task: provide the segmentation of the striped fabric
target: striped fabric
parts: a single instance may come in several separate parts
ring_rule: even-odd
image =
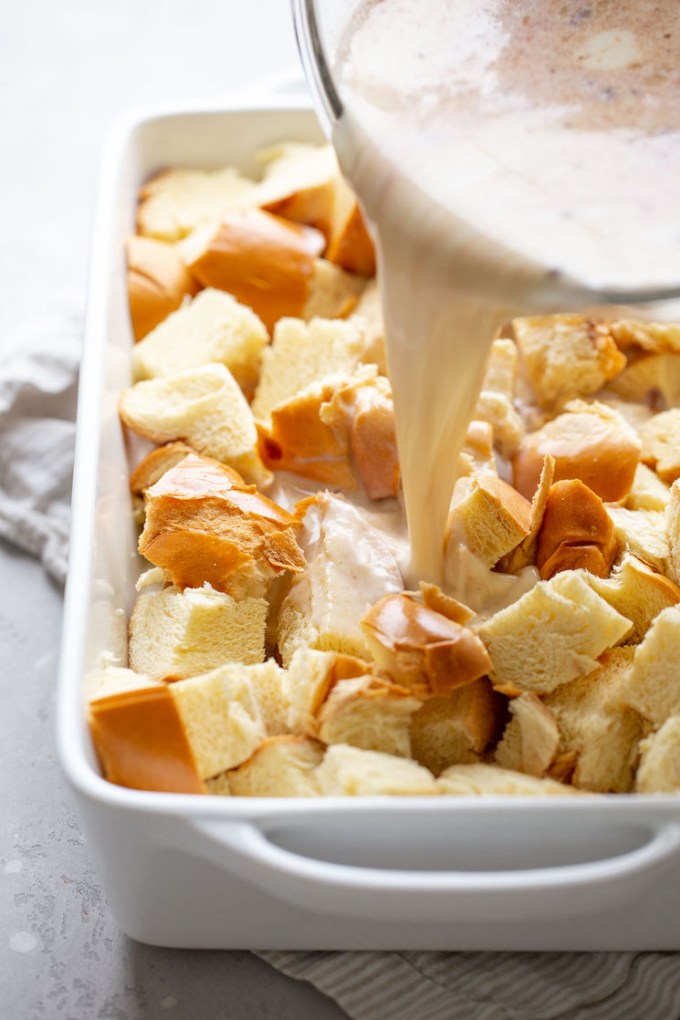
[[[680,956],[676,953],[562,953],[316,952],[293,952],[271,951],[258,953],[261,958],[290,977],[308,981],[339,1004],[355,1020],[678,1020],[680,1016]]]

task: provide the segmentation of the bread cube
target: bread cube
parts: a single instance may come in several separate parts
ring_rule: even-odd
[[[491,568],[505,555],[518,546],[529,535],[531,524],[531,504],[508,484],[490,473],[484,473],[467,481],[459,482],[457,486],[458,497],[452,506],[448,524],[448,531],[463,535],[468,548],[486,567]]]
[[[536,563],[542,579],[548,579],[558,572],[568,569],[583,569],[604,579],[608,576],[618,552],[618,545],[614,524],[599,496],[578,479],[555,482],[549,490],[537,546]]]
[[[196,293],[198,286],[188,272],[178,250],[173,245],[150,238],[131,236],[126,241],[127,273],[127,288],[130,313],[135,340],[140,341],[168,316],[181,306],[185,298]]]
[[[407,689],[375,676],[367,675],[356,678],[340,680],[333,685],[318,713],[318,736],[326,744],[344,744],[369,750],[379,751],[405,758],[411,758],[410,727],[411,719],[422,703]]]
[[[641,643],[636,647],[631,671],[625,679],[621,700],[658,728],[672,715],[680,714],[680,671],[678,667],[678,650],[680,646],[680,606],[676,605],[665,609],[656,616]]]
[[[180,591],[173,587],[139,596],[130,619],[130,664],[135,671],[156,678],[171,681],[196,675],[228,662],[258,663],[264,659],[264,632],[268,606],[264,598],[247,598],[238,602],[228,595],[206,586],[201,588],[190,588]]]
[[[264,797],[311,797],[320,796],[320,789],[316,771],[324,756],[324,745],[307,737],[289,735],[266,738],[257,748],[248,760],[227,774],[230,793],[235,796]],[[210,781],[206,784],[208,792],[213,792]]]
[[[632,510],[621,507],[608,507],[607,511],[614,524],[616,539],[621,549],[633,555],[661,573],[669,573],[670,565],[670,549],[666,514],[658,511]]]
[[[169,241],[175,241],[187,235],[199,227],[219,220],[233,209],[253,203],[256,187],[255,182],[243,177],[232,166],[209,171],[179,168],[166,171],[150,179],[141,189],[137,221],[137,227],[141,234]]]
[[[477,796],[481,795],[498,796],[575,796],[578,792],[574,788],[547,778],[538,778],[489,764],[474,763],[455,765],[445,771],[437,780],[439,794],[461,796]]]
[[[340,744],[329,746],[316,773],[323,796],[434,795],[438,793],[437,784],[429,771],[413,761],[380,752],[365,750]]]
[[[626,500],[625,507],[631,510],[664,511],[668,505],[670,498],[670,490],[668,485],[660,479],[656,473],[641,462],[636,469],[633,485]]]
[[[680,409],[674,408],[667,411],[659,413],[641,426],[639,432],[642,443],[641,458],[643,462],[655,468],[657,475],[664,481],[670,484],[680,476]]]
[[[680,715],[672,715],[663,723],[659,729],[640,742],[640,761],[636,777],[635,790],[639,793],[680,793]]]
[[[503,699],[495,692],[487,679],[483,678],[476,681],[454,689],[447,695],[431,697],[425,700],[421,708],[411,717],[411,757],[437,775],[453,764],[477,761],[490,743],[494,740],[501,726]]]
[[[557,754],[560,740],[559,730],[555,718],[539,697],[531,693],[525,693],[509,702],[510,719],[503,733],[502,739],[495,750],[495,761],[503,768],[541,777],[547,773]]]
[[[627,553],[608,579],[592,577],[585,578],[595,592],[607,601],[609,605],[632,622],[633,628],[626,639],[626,643],[637,644],[642,640],[652,622],[661,611],[680,602],[680,588],[668,578],[658,573],[636,557]]]
[[[608,388],[617,395],[627,401],[634,401],[647,406],[652,411],[659,412],[680,403],[680,357],[674,353],[647,354],[630,363],[622,374],[610,383]]]

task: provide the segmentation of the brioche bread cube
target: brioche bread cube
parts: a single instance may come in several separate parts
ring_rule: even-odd
[[[252,310],[240,304],[230,294],[210,288],[200,292],[192,301],[170,315],[133,349],[133,369],[136,380],[155,378],[197,368],[212,362],[224,364],[247,396],[252,396],[258,381],[262,351],[268,341],[268,334],[262,322]]]
[[[668,578],[656,572],[635,556],[627,553],[608,579],[589,577],[585,578],[595,592],[607,601],[609,605],[632,622],[633,628],[626,639],[626,643],[636,644],[641,641],[655,617],[663,610],[680,602],[680,588]]]
[[[490,474],[498,477],[497,464],[493,445],[494,433],[492,425],[485,421],[473,420],[468,425],[464,443],[458,457],[458,463],[457,478],[476,477],[482,474]]]
[[[638,346],[644,350],[653,353],[680,353],[680,323],[650,322],[638,320],[619,320],[609,324],[611,333],[619,346],[624,349],[632,345]]]
[[[478,634],[486,646],[491,659],[490,676],[495,686],[509,686],[517,690],[546,694],[567,682],[596,668],[598,657],[607,649],[623,640],[631,630],[631,622],[614,609],[590,587],[580,572],[564,571],[547,581],[541,581],[514,603],[492,616],[478,628]]]
[[[627,358],[617,347],[608,323],[577,314],[558,314],[516,319],[512,321],[512,330],[520,350],[527,375],[541,403],[549,405],[596,393],[610,380],[619,375],[626,366]]]
[[[139,463],[132,472],[130,476],[130,489],[133,496],[143,497],[147,489],[154,485],[163,475],[187,456],[194,452],[192,447],[182,441],[175,441],[152,449]]]
[[[458,493],[465,492],[452,506],[447,529],[456,534],[462,534],[469,549],[486,567],[491,568],[506,554],[518,546],[531,531],[531,504],[507,483],[490,473],[484,473],[458,484]]]
[[[130,670],[120,670],[107,678],[108,694],[94,697],[89,706],[89,725],[93,741],[105,778],[116,784],[136,789],[183,793],[205,793],[197,762],[182,720],[168,687],[142,676],[136,676],[136,687],[132,687],[133,677],[120,675]]]
[[[375,251],[362,219],[354,193],[341,176],[332,145],[316,146],[293,143],[287,143],[263,151],[257,156],[267,164],[264,177],[258,188],[258,204],[267,210],[297,222],[317,227],[325,236],[328,242],[327,257],[351,272],[372,276],[375,272]]]
[[[538,778],[489,764],[479,763],[453,765],[440,775],[437,782],[440,794],[462,796],[497,795],[532,796],[572,796],[578,793],[574,788],[547,778]]]
[[[549,455],[555,459],[554,481],[577,478],[583,482],[606,502],[615,502],[625,499],[632,487],[641,447],[637,434],[619,413],[602,403],[587,404],[581,401],[573,401],[564,412],[538,430],[527,435],[513,458],[514,481],[515,489],[530,499],[538,484],[545,457]]]
[[[584,569],[591,573],[604,578],[608,576],[618,551],[615,527],[600,497],[577,478],[554,483],[549,490],[537,546],[536,563],[543,581],[559,572],[568,569]]]
[[[670,552],[667,519],[664,513],[658,511],[630,510],[623,507],[608,507],[607,511],[615,526],[616,539],[621,549],[632,554],[661,573],[669,573]]]
[[[641,720],[638,713],[622,706],[622,694],[627,688],[633,663],[634,649],[628,647],[610,650],[591,673],[565,684],[547,696],[545,704],[556,720],[560,733],[560,751],[574,751],[577,755],[576,766],[571,781],[576,787],[595,792],[626,792],[632,789],[638,751],[638,742],[642,734]]]
[[[206,581],[216,589],[238,598],[264,596],[273,579],[287,571],[298,572],[304,568],[304,557],[296,539],[296,532],[300,527],[299,520],[251,487],[242,488],[237,475],[214,461],[191,454],[186,457],[146,491],[146,520],[139,544],[139,551],[153,563],[164,568],[179,588],[198,587]]]
[[[680,582],[680,481],[676,481],[670,489],[670,496],[666,514],[666,525],[669,547],[669,554],[668,573],[674,581]]]
[[[163,686],[163,681],[139,673],[130,668],[117,666],[110,661],[105,661],[87,672],[84,679],[84,687],[85,697],[88,702],[97,700],[102,698],[120,695],[146,687],[158,687]]]
[[[238,602],[229,595],[216,591],[208,585],[202,588],[190,588],[180,591],[173,587],[140,595],[135,604],[130,621],[129,657],[132,668],[151,677],[171,681],[196,675],[228,662],[256,663],[264,660],[264,632],[268,606],[264,598],[248,598]]]
[[[457,687],[471,683],[487,673],[491,666],[491,660],[479,637],[470,629],[429,608],[408,593],[388,594],[374,604],[363,617],[361,624],[368,647],[378,667],[388,673],[395,682],[411,690],[418,696],[445,695]]]
[[[636,647],[631,672],[626,676],[620,701],[633,709],[656,727],[660,727],[669,716],[680,714],[680,671],[678,667],[678,650],[680,646],[680,606],[676,605],[665,609],[656,616],[641,643]]]
[[[493,428],[494,442],[503,456],[510,456],[515,452],[525,432],[523,421],[513,403],[514,399],[518,364],[518,354],[516,344],[510,339],[495,339],[492,344],[477,404],[473,415],[473,419],[489,423]]]
[[[411,719],[411,756],[419,763],[437,775],[453,764],[476,761],[495,738],[501,725],[503,699],[495,692],[487,679],[483,678],[455,689],[447,695],[428,698]]]
[[[405,758],[411,758],[410,725],[413,714],[421,707],[422,702],[413,696],[412,691],[375,676],[366,675],[357,678],[340,680],[333,685],[318,713],[318,736],[326,744],[344,744],[369,750],[379,751]]]
[[[321,796],[316,771],[324,756],[324,746],[317,741],[304,736],[282,735],[265,739],[256,749],[251,757],[241,765],[227,774],[230,793],[235,796],[264,797],[310,797]],[[209,792],[213,792],[210,780],[206,785]]]
[[[356,308],[359,298],[366,284],[366,277],[347,272],[327,259],[316,259],[313,266],[307,298],[299,316],[305,321],[310,321],[316,318],[337,319],[344,319],[352,315]],[[292,310],[284,313],[289,316],[297,314]]]
[[[663,481],[671,483],[680,476],[680,408],[673,409],[659,413],[641,426],[639,432],[642,443],[641,458],[643,462],[655,468],[657,474]]]
[[[288,727],[294,734],[318,736],[318,715],[332,688],[338,681],[367,676],[371,670],[370,664],[354,656],[330,651],[325,652],[302,646],[292,655],[288,670],[290,704],[288,718]]]
[[[331,236],[334,214],[336,181],[340,173],[333,145],[315,145],[288,142],[262,149],[255,156],[265,170],[255,196],[257,205],[269,212],[298,223],[314,227],[323,233],[327,241]]]
[[[555,462],[553,456],[548,455],[544,459],[538,484],[531,501],[529,531],[525,538],[518,545],[499,561],[500,568],[508,574],[516,574],[521,570],[530,565],[535,563],[539,539],[549,495],[553,483]]]
[[[641,462],[637,467],[633,484],[626,500],[625,507],[631,510],[650,510],[663,512],[668,505],[670,498],[670,490],[668,485],[660,479],[656,473]]]
[[[676,793],[680,791],[680,715],[671,715],[658,730],[648,736],[640,742],[640,761],[636,777],[635,790],[639,793]]]
[[[174,683],[169,687],[175,706],[184,726],[201,778],[209,778],[236,767],[248,759],[266,736],[264,722],[261,715],[248,668],[238,664],[222,666],[210,672]]]
[[[451,596],[445,594],[439,586],[428,582],[420,581],[419,586],[420,594],[424,605],[457,623],[463,625],[467,624],[474,618],[475,614],[470,608]]]
[[[361,749],[340,744],[336,744],[327,748],[323,761],[318,767],[316,772],[322,796],[434,795],[439,792],[434,778],[430,772],[413,761],[380,752]]]
[[[122,392],[120,403],[120,415],[123,423],[135,432],[157,444],[184,439],[198,452],[229,465],[242,475],[246,482],[263,485],[271,478],[260,459],[257,448],[257,432],[250,408],[240,388],[227,368],[220,364],[209,364],[198,368],[140,382]]]
[[[335,487],[354,490],[360,480],[368,496],[376,499],[396,496],[399,482],[393,402],[388,380],[377,376],[375,366],[361,366],[354,375],[331,374],[272,408],[270,426],[261,443],[263,460],[271,467],[291,471]]]
[[[302,646],[324,650],[330,650],[368,658],[368,649],[360,621],[369,607],[387,593],[401,591],[404,585],[394,550],[385,535],[372,525],[361,511],[346,501],[325,492],[307,502],[304,517],[304,532],[301,540],[308,562],[307,570],[295,578],[280,610],[278,626],[278,646],[284,666],[288,665],[295,651]]]
[[[540,777],[547,773],[557,754],[560,740],[559,730],[555,718],[540,698],[531,693],[525,693],[509,702],[510,719],[496,748],[494,757],[498,765],[504,768]]]
[[[127,277],[127,288],[130,313],[135,340],[140,341],[168,316],[181,306],[186,297],[196,293],[198,286],[188,272],[178,250],[172,245],[150,238],[133,236],[126,239]]]
[[[232,166],[209,171],[179,168],[166,171],[152,178],[140,189],[140,202],[137,217],[137,228],[140,233],[167,241],[175,241],[187,235],[197,228],[220,219],[234,208],[253,203],[256,187],[255,182],[243,177]]]
[[[206,794],[217,796],[231,796],[231,790],[229,782],[229,777],[230,773],[225,772],[204,781],[205,789]]]
[[[264,662],[247,666],[244,671],[258,707],[267,737],[275,737],[289,732],[288,719],[290,712],[290,694],[288,673],[271,658]]]
[[[252,411],[256,418],[264,422],[269,420],[272,410],[324,376],[334,373],[352,374],[359,364],[365,361],[370,345],[366,328],[361,320],[334,321],[325,319],[315,319],[307,324],[299,319],[286,318],[278,322],[274,331],[272,344],[263,353],[261,378],[252,404]]]
[[[647,406],[651,411],[658,412],[680,403],[680,357],[674,353],[647,354],[630,363],[622,374],[610,383],[608,388],[617,395],[627,401],[634,401]]]

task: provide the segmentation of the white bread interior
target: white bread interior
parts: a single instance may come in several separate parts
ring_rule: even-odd
[[[481,763],[455,765],[445,771],[437,780],[440,794],[460,796],[498,795],[531,796],[572,796],[578,793],[574,788],[547,778],[538,778],[489,764]]]
[[[169,241],[176,241],[200,227],[220,219],[233,208],[251,204],[254,199],[256,186],[254,182],[241,176],[235,168],[227,167],[209,171],[179,168],[166,171],[149,180],[141,189],[137,221],[137,228],[141,234]]]
[[[262,350],[269,341],[266,328],[254,312],[225,292],[210,288],[202,291],[190,302],[171,314],[146,336],[133,350],[133,370],[135,379],[140,380],[165,376],[197,368],[209,363],[223,363],[247,396],[252,396],[259,378]]]
[[[329,747],[316,773],[323,796],[423,795],[436,795],[438,791],[436,781],[430,772],[413,761],[382,753],[338,744]]]
[[[660,479],[658,475],[644,463],[640,463],[636,470],[633,485],[627,497],[625,505],[627,509],[636,510],[647,510],[664,512],[670,499],[670,490],[668,485]]]
[[[257,432],[251,410],[241,389],[227,368],[221,364],[209,364],[198,368],[139,382],[122,392],[119,409],[122,421],[133,431],[157,444],[183,439],[198,452],[231,466],[249,483],[264,485],[271,477],[259,457]]]
[[[612,649],[605,655],[592,673],[563,685],[546,698],[546,705],[556,720],[560,733],[560,751],[576,753],[576,764],[571,781],[576,787],[594,792],[627,792],[632,789],[637,761],[638,743],[642,733],[642,725],[638,713],[622,706],[622,693],[626,688],[632,667],[634,652],[631,647]]]
[[[674,606],[663,610],[655,618],[641,643],[636,647],[632,668],[625,680],[621,700],[635,710],[656,727],[660,727],[669,716],[680,714],[680,671],[678,667],[678,650],[680,646],[680,606]]]
[[[411,758],[410,725],[413,715],[421,706],[422,702],[413,696],[412,692],[377,676],[366,675],[337,681],[330,690],[318,713],[318,736],[326,744],[344,744],[407,758]]]
[[[640,761],[636,777],[635,790],[639,793],[677,793],[680,789],[680,715],[671,715],[656,732],[652,733],[640,742]]]
[[[229,792],[235,796],[262,797],[311,797],[320,796],[320,789],[316,771],[324,756],[324,746],[317,741],[307,737],[288,734],[265,739],[255,750],[252,756],[242,764],[228,773]],[[213,792],[207,783],[208,792]]]
[[[228,662],[258,663],[264,659],[264,638],[267,604],[265,598],[247,598],[238,602],[229,595],[216,591],[208,585],[202,588],[180,591],[173,587],[139,595],[130,620],[129,653],[131,669],[157,679],[173,680],[194,676]]]
[[[531,693],[525,693],[509,702],[510,719],[505,729],[501,740],[495,750],[494,757],[497,764],[504,768],[525,773],[537,777],[542,777],[547,773],[556,756],[560,740],[559,731],[555,718],[540,698]]]
[[[454,689],[447,695],[428,698],[411,718],[411,756],[437,776],[451,765],[477,761],[499,732],[503,699],[494,691],[488,679],[482,678],[474,682]]]
[[[621,562],[606,580],[592,575],[585,577],[590,586],[618,612],[633,622],[633,628],[626,639],[626,643],[636,644],[641,641],[655,617],[663,610],[680,602],[680,588],[667,577],[655,571],[642,561],[630,554],[625,554]]]
[[[610,324],[610,329],[617,343],[624,349],[633,345],[652,353],[680,353],[680,324],[670,322],[655,322],[639,320],[618,320]]]
[[[606,509],[614,524],[617,540],[621,549],[633,555],[660,573],[665,574],[669,573],[670,559],[670,550],[666,515],[662,512],[650,510],[632,510],[617,506],[611,506]]]
[[[547,581],[540,582],[513,604],[492,616],[478,628],[478,633],[488,650],[492,663],[490,675],[495,686],[544,694],[577,677],[591,672],[597,665],[597,658],[607,649],[621,642],[631,630],[631,622],[614,609],[590,587],[579,571],[563,571]]]
[[[670,484],[680,476],[680,408],[674,408],[659,413],[640,426],[639,433],[642,443],[641,458],[644,463],[654,468],[658,476],[664,481]]]

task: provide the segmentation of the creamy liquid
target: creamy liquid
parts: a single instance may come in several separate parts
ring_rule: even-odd
[[[651,4],[640,0],[579,0],[376,0],[363,4],[337,55],[337,73],[344,110],[334,137],[339,159],[376,231],[400,459],[411,548],[410,581],[443,581],[443,545],[457,458],[474,405],[493,332],[512,315],[592,304],[593,293],[680,286],[680,4],[675,0]]]

